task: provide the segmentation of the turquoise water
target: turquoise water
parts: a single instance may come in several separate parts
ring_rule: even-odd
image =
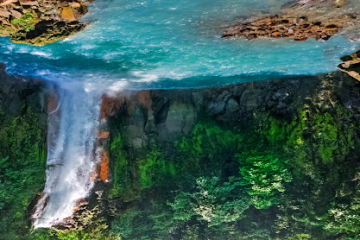
[[[222,32],[221,27],[238,17],[245,17],[268,12],[276,13],[281,5],[289,1],[269,0],[229,0],[217,1],[195,0],[146,0],[142,1],[126,0],[118,0],[108,1],[98,0],[89,6],[89,14],[83,17],[83,21],[91,22],[90,26],[82,32],[63,41],[41,47],[12,44],[8,38],[0,38],[0,61],[7,64],[9,73],[37,77],[60,82],[69,81],[79,81],[87,83],[87,87],[122,88],[153,88],[198,87],[266,79],[281,75],[294,75],[323,73],[336,70],[342,56],[358,49],[359,44],[350,43],[342,36],[335,37],[324,43],[311,40],[304,42],[295,42],[291,40],[279,40],[273,41],[257,39],[253,41],[242,39],[225,40],[220,38]]]

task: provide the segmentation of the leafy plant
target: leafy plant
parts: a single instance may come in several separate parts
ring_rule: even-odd
[[[20,18],[16,18],[12,19],[11,23],[15,25],[19,25],[22,28],[27,32],[28,32],[35,29],[34,23],[35,25],[36,21],[36,18],[33,13],[27,12],[29,13],[24,13]]]
[[[178,220],[190,220],[192,216],[198,216],[200,220],[208,221],[209,226],[213,226],[229,222],[234,222],[246,216],[242,213],[250,206],[250,199],[245,195],[244,195],[240,189],[241,184],[238,179],[231,177],[228,182],[219,185],[219,179],[216,177],[211,178],[201,177],[196,180],[197,185],[195,193],[180,192],[176,197],[174,202],[169,204],[175,212],[174,218]]]
[[[266,152],[262,154],[253,154],[246,156],[239,154],[237,156],[241,164],[240,170],[241,178],[240,182],[242,186],[248,186],[247,191],[251,198],[252,204],[258,209],[266,209],[274,204],[278,203],[278,193],[283,193],[285,189],[284,183],[291,182],[292,178],[290,173],[286,167],[286,161],[281,160],[271,152]]]

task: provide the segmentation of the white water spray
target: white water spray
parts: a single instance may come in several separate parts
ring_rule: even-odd
[[[71,217],[77,205],[88,195],[94,184],[93,178],[96,164],[100,161],[94,148],[97,132],[100,107],[100,98],[95,94],[86,92],[83,87],[73,84],[59,90],[60,97],[57,109],[49,114],[48,125],[48,153],[47,162],[48,168],[46,174],[46,183],[42,198],[38,202],[36,211],[33,216],[35,228],[43,227],[46,228],[62,223]]]

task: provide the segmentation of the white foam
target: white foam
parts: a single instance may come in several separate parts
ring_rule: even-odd
[[[48,165],[46,183],[43,195],[37,205],[37,209],[33,216],[35,228],[43,227],[48,229],[53,225],[60,224],[67,218],[71,217],[79,201],[88,195],[94,184],[93,176],[96,164],[100,161],[94,147],[98,124],[98,119],[100,107],[100,98],[99,94],[85,91],[82,85],[74,84],[64,84],[60,90],[59,110],[53,112],[49,115],[48,130]]]

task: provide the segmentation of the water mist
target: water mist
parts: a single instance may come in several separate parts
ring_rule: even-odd
[[[54,225],[61,224],[70,219],[76,207],[82,203],[94,185],[94,174],[95,168],[100,160],[96,153],[95,146],[97,131],[99,123],[98,121],[101,99],[99,94],[85,91],[83,87],[75,84],[71,84],[62,87],[58,90],[59,94],[58,105],[56,109],[49,113],[48,126],[48,150],[46,180],[45,188],[42,196],[37,205],[36,211],[33,216],[35,228],[43,227],[48,228]]]

